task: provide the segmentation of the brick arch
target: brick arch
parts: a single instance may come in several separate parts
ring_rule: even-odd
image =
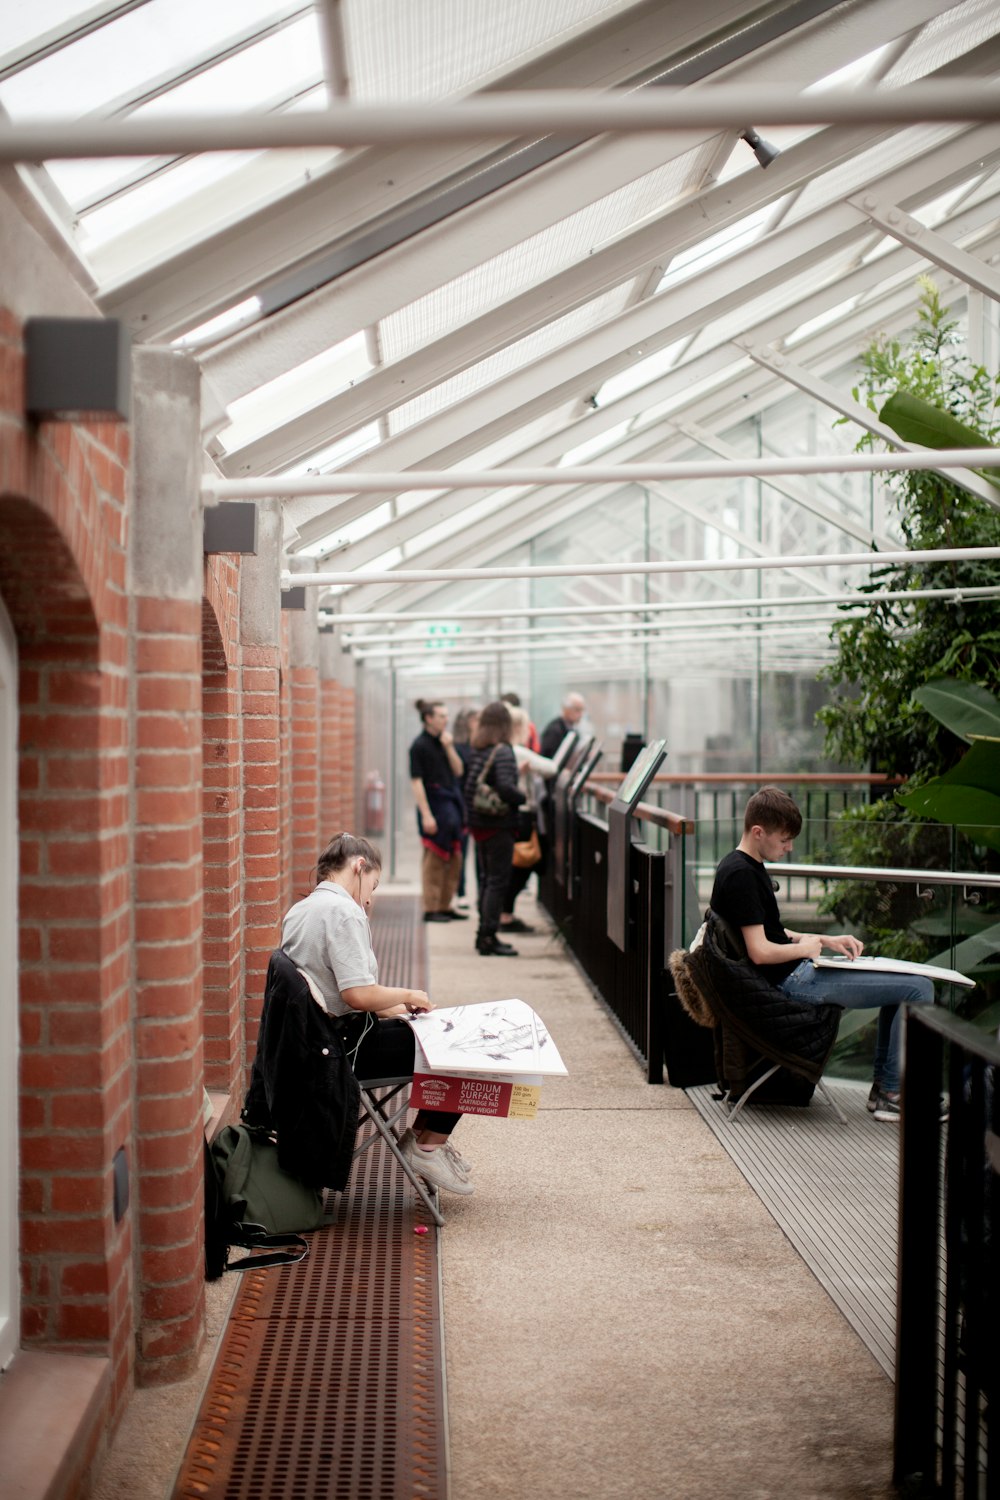
[[[22,1342],[107,1354],[112,1360],[116,1393],[128,1382],[132,1345],[131,1217],[114,1222],[111,1174],[114,1153],[132,1145],[130,1013],[128,778],[124,632],[101,618],[84,573],[93,558],[82,522],[68,535],[43,507],[25,496],[7,494],[0,500],[0,589],[17,638],[19,661],[19,960]]]
[[[233,559],[228,573],[222,559],[213,559],[214,566],[208,570],[202,607],[203,831],[204,918],[203,925],[205,1080],[208,1088],[228,1095],[242,1090],[243,898],[241,874],[244,818],[241,793],[242,779],[241,687],[236,635],[238,566]]]

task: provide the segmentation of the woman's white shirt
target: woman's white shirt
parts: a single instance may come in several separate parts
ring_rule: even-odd
[[[557,774],[557,765],[552,759],[541,755],[522,745],[517,744],[512,746],[514,750],[519,772],[525,767],[529,768],[531,772],[549,780]]]
[[[344,887],[333,881],[323,881],[306,897],[290,908],[283,921],[281,947],[304,974],[314,995],[318,992],[326,1009],[333,1015],[351,1014],[352,1010],[341,997],[344,990],[378,983],[378,965],[372,948],[368,918],[363,910]]]

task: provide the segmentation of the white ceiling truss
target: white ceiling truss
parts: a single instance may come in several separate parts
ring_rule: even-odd
[[[879,333],[900,337],[914,324],[917,276],[930,273],[965,331],[971,356],[991,365],[1000,357],[1000,10],[993,0],[772,0],[756,9],[726,0],[496,0],[487,13],[463,0],[234,0],[47,0],[12,12],[0,28],[0,160],[13,161],[77,258],[81,282],[142,341],[174,342],[202,367],[207,472],[265,483],[284,502],[290,562],[360,578],[329,593],[333,616],[501,608],[668,606],[674,635],[704,607],[825,599],[850,580],[835,569],[774,568],[765,577],[715,570],[633,580],[594,572],[599,559],[675,562],[891,551],[900,544],[891,491],[862,475],[831,472],[622,482],[580,475],[580,467],[716,457],[735,465],[759,454],[846,454],[878,421],[852,398],[859,352]],[[504,651],[555,650],[601,658],[601,627],[584,612],[541,640],[507,622]],[[384,485],[334,494],[291,493],[299,476],[344,471]],[[577,565],[543,591],[514,573],[539,557]],[[427,573],[504,566],[512,570],[507,591],[488,579],[440,583]],[[512,482],[502,471],[564,465],[565,483]],[[753,125],[780,152],[763,171],[742,134]],[[998,489],[968,469],[952,477],[996,506]],[[447,482],[458,465],[498,473],[473,489]],[[811,651],[822,650],[823,620],[799,610]],[[64,157],[39,160],[40,144],[73,138]],[[375,622],[351,627],[350,649],[362,652]],[[422,472],[441,478],[429,494],[411,486]],[[627,639],[604,631],[610,655]],[[656,645],[655,613],[642,647]],[[788,628],[776,613],[761,630]]]

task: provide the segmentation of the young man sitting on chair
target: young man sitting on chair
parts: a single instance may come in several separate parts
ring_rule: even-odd
[[[745,808],[743,837],[736,849],[719,862],[710,903],[713,910],[743,935],[749,960],[759,974],[793,999],[813,1004],[831,1004],[850,1009],[879,1008],[873,1082],[867,1107],[877,1121],[899,1121],[899,1102],[903,1003],[933,1003],[933,982],[924,976],[814,966],[824,947],[849,960],[860,956],[864,945],[852,935],[825,935],[796,933],[782,926],[774,885],[764,861],[777,859],[790,852],[803,820],[793,799],[776,787],[764,787],[750,798]]]

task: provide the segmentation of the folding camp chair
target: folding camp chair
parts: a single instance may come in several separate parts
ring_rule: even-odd
[[[361,1103],[364,1114],[373,1126],[376,1133],[367,1133],[354,1148],[355,1159],[381,1137],[396,1160],[438,1227],[443,1227],[444,1220],[439,1208],[437,1189],[429,1187],[414,1171],[399,1146],[400,1135],[395,1128],[396,1122],[405,1117],[409,1106],[408,1091],[400,1104],[395,1102],[402,1091],[408,1089],[412,1082],[410,1074],[400,1077],[358,1079]]]
[[[773,1064],[743,1092],[735,1103],[730,1102],[728,1096],[726,1101],[729,1123],[733,1122],[756,1089],[779,1071],[780,1064]],[[830,1106],[841,1124],[847,1125],[849,1120],[836,1102],[822,1080],[818,1079],[815,1085],[816,1090]]]

